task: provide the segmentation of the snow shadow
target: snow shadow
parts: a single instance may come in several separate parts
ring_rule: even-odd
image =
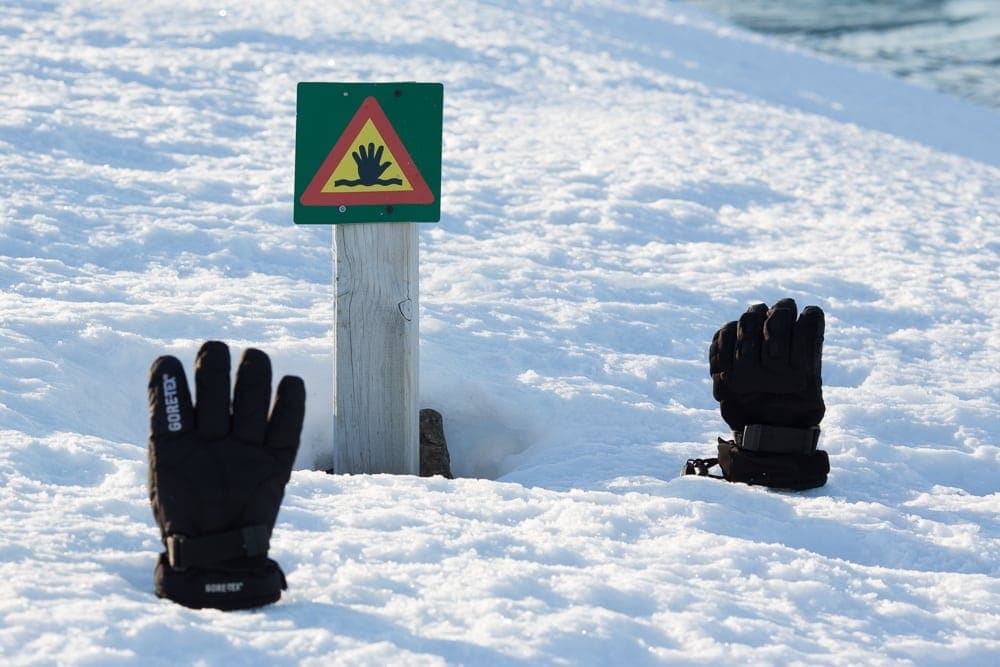
[[[57,129],[46,127],[0,127],[0,142],[5,142],[22,155],[43,155],[66,159],[76,159],[92,165],[108,165],[121,168],[154,171],[166,171],[177,167],[181,164],[157,147],[153,147],[142,137],[115,134],[111,132],[80,124],[76,124],[70,127],[61,126]]]
[[[77,443],[55,445],[51,442],[34,441],[22,446],[12,447],[8,444],[4,447],[8,450],[4,468],[42,487],[94,487],[100,485],[103,480],[117,469],[114,463],[104,458],[96,458],[93,452]]]
[[[659,200],[668,199],[690,201],[717,210],[723,206],[730,206],[741,209],[745,209],[751,206],[769,206],[796,201],[794,196],[776,191],[766,183],[758,179],[751,179],[744,182],[718,182],[709,180],[690,182],[679,188],[666,188],[652,184],[642,185],[634,188],[631,194],[640,202],[648,204]],[[691,240],[688,236],[684,240]]]
[[[891,507],[856,501],[841,511],[841,516],[829,518],[808,515],[809,508],[827,497],[844,500],[844,489],[839,485],[834,471],[830,483],[819,489],[797,493],[775,491],[690,477],[681,479],[664,491],[665,495],[699,501],[698,526],[705,531],[758,543],[778,544],[865,566],[932,572],[954,572],[996,575],[1000,570],[994,556],[989,553],[976,553],[965,543],[950,547],[940,539],[949,524],[971,523],[982,526],[982,517],[954,514],[935,527],[922,526],[920,521]],[[738,513],[739,520],[734,520],[734,511]]]
[[[506,306],[500,311],[470,306],[430,307],[421,344],[421,405],[441,412],[455,476],[505,480],[550,488],[600,488],[613,478],[655,469],[674,476],[682,462],[659,451],[656,444],[668,440],[688,440],[701,436],[706,418],[718,420],[716,406],[712,402],[706,364],[700,361],[708,338],[697,318],[678,316],[665,333],[662,323],[683,306],[659,303],[661,294],[646,294],[640,299],[653,305],[624,306],[618,293],[607,311],[593,313],[568,330],[558,322],[546,322],[535,309]],[[600,289],[589,292],[587,299],[600,299]]]
[[[443,415],[445,436],[450,454],[452,475],[456,476],[483,479],[497,479],[512,467],[520,454],[537,442],[545,423],[544,415],[535,409],[514,387],[493,382],[477,382],[454,373],[454,369],[422,371],[421,408],[434,408]],[[431,365],[422,360],[425,367]]]
[[[282,619],[296,629],[324,631],[332,629],[338,638],[349,638],[364,646],[377,641],[391,643],[391,654],[398,658],[402,652],[440,657],[452,664],[495,665],[499,667],[512,666],[530,666],[538,663],[534,660],[517,658],[488,647],[465,641],[420,636],[403,626],[389,621],[383,616],[362,611],[357,608],[331,603],[294,601],[275,608],[271,613],[276,619]],[[332,650],[336,647],[324,647],[324,650]]]

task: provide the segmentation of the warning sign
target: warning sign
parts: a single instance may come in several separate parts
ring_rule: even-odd
[[[299,89],[296,147],[296,223],[325,223],[375,221],[436,221],[441,216],[437,193],[440,189],[441,84],[301,84]],[[344,124],[345,110],[352,115]]]
[[[370,96],[364,100],[302,195],[301,202],[308,206],[352,204],[375,204],[430,203],[435,199],[402,142],[375,98]]]

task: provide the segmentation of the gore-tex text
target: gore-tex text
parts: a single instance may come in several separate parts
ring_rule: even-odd
[[[177,395],[177,386],[176,377],[170,375],[164,374],[163,379],[164,402],[168,429],[171,431],[178,431],[182,428],[180,410]]]
[[[244,582],[224,582],[220,583],[205,583],[205,593],[234,593],[239,592],[242,590]]]

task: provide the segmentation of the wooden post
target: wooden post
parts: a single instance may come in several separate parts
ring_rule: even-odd
[[[388,473],[417,475],[419,471],[418,360],[418,256],[417,225],[413,223],[357,223],[335,225],[334,230],[335,278],[336,301],[334,319],[335,376],[334,383],[335,449],[334,472],[339,473]]]

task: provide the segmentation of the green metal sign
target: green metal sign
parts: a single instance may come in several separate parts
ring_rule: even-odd
[[[440,202],[443,87],[440,83],[331,83],[303,82],[298,84],[295,153],[295,181],[294,222],[298,224],[330,224],[364,222],[434,222],[440,220]]]

